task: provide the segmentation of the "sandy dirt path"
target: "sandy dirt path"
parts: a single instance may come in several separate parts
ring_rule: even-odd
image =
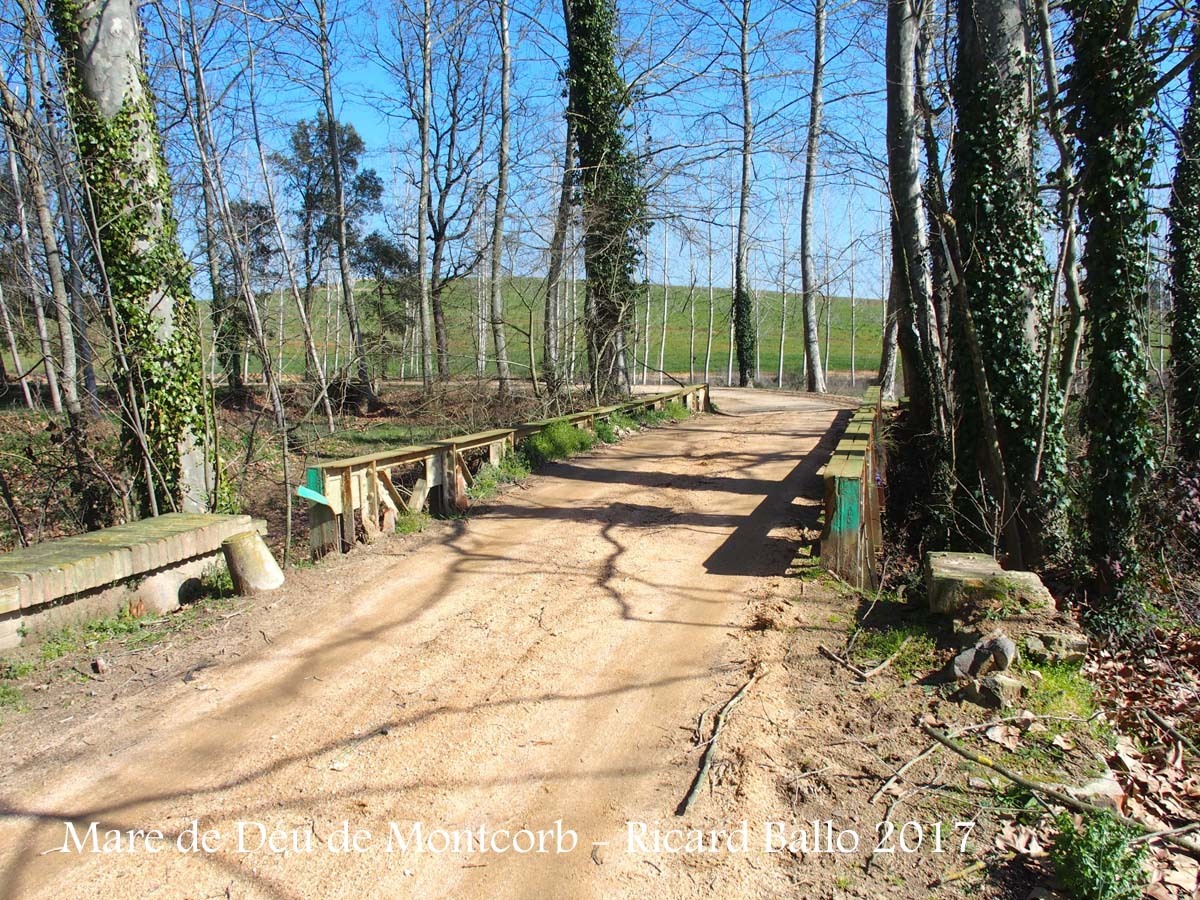
[[[733,636],[745,626],[748,599],[786,571],[795,551],[798,521],[819,502],[817,471],[831,449],[838,406],[798,396],[716,390],[721,413],[632,436],[620,444],[553,467],[500,497],[487,511],[447,527],[443,538],[409,554],[401,541],[341,566],[354,572],[302,607],[307,611],[252,652],[194,671],[157,701],[151,694],[65,736],[52,755],[13,751],[0,777],[0,893],[25,897],[438,897],[611,896],[628,820],[667,823],[693,777],[697,759],[688,734],[715,680],[745,666]],[[553,830],[558,820],[577,837],[546,841],[545,853],[441,851],[445,834],[471,829],[507,846],[502,830]],[[160,852],[123,840],[114,853],[92,853],[85,832],[96,821],[101,847],[107,830],[158,829]],[[180,852],[194,821],[213,852]],[[85,851],[44,853],[64,845],[66,820],[74,823]],[[427,852],[400,847],[420,825]],[[359,852],[342,852],[343,829],[359,834]]]

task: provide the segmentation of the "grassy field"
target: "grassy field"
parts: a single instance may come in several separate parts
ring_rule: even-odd
[[[667,292],[668,307],[664,370],[682,376],[694,371],[697,378],[703,378],[709,308],[708,288],[672,285]],[[540,362],[543,322],[544,285],[536,280],[515,278],[505,282],[506,317],[511,362],[518,375],[528,375],[531,343]],[[467,279],[448,288],[445,297],[452,370],[457,374],[474,374],[476,281]],[[311,319],[314,336],[331,372],[346,365],[349,336],[344,317],[338,313],[338,293],[321,290],[315,298]],[[820,303],[820,338],[832,372],[848,373],[851,367],[851,301],[837,296],[828,304]],[[778,370],[781,300],[779,292],[755,291],[759,333],[759,370],[762,384],[775,384]],[[882,304],[878,299],[858,299],[854,305],[854,364],[859,373],[876,371],[879,364]],[[651,383],[655,382],[662,337],[663,286],[654,284],[640,292],[638,305],[639,331],[645,330],[647,292],[650,306],[649,353],[645,352],[645,342],[639,336],[637,357],[649,361]],[[728,364],[730,291],[726,288],[713,290],[713,335],[709,377],[712,382],[723,381]],[[797,296],[787,296],[784,386],[799,384],[802,370],[802,316]],[[302,330],[291,300],[283,298],[283,370],[290,375],[299,375],[305,369]],[[280,297],[276,294],[263,304],[270,336],[273,356],[279,352]],[[401,372],[396,349],[376,348],[372,355],[377,364],[384,353],[389,354],[388,375],[395,378]],[[375,291],[372,282],[360,282],[355,292],[360,302]],[[689,350],[693,304],[695,323],[695,357],[689,367]],[[376,317],[365,312],[367,333],[377,332]],[[576,283],[576,308],[582,308],[583,283]],[[576,328],[577,348],[582,357],[582,328]]]

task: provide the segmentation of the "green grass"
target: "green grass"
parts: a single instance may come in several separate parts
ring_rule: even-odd
[[[200,579],[200,589],[197,598],[169,616],[151,617],[136,617],[126,612],[117,615],[81,621],[40,634],[32,647],[19,651],[17,656],[0,660],[0,709],[20,711],[25,709],[17,682],[68,656],[93,651],[97,646],[110,642],[116,642],[126,649],[136,649],[157,643],[168,637],[193,628],[206,613],[226,607],[233,595],[232,579],[223,565],[211,567]]]
[[[1059,882],[1068,896],[1080,900],[1137,900],[1150,879],[1143,865],[1148,852],[1146,845],[1131,846],[1130,841],[1141,834],[1138,830],[1124,825],[1107,812],[1093,812],[1085,816],[1079,828],[1070,814],[1060,813],[1056,820],[1059,833],[1050,851],[1050,858]]]
[[[497,465],[486,464],[475,474],[473,483],[468,492],[469,499],[476,501],[491,498],[497,493],[501,485],[519,482],[530,475],[531,469],[524,455],[518,452],[507,452]]]
[[[615,443],[619,440],[619,436],[613,425],[605,419],[599,419],[595,421],[594,432],[597,438],[601,443],[610,444]]]
[[[935,641],[927,629],[919,625],[902,625],[878,629],[865,629],[859,633],[851,655],[851,661],[860,666],[877,665],[899,651],[898,655],[891,665],[891,669],[904,681],[928,674],[937,664]]]
[[[522,443],[519,449],[530,469],[534,468],[554,460],[566,458],[577,453],[584,452],[594,446],[596,438],[590,430],[576,427],[564,420],[553,423],[538,433],[531,436]]]
[[[27,711],[28,707],[21,692],[15,685],[0,681],[0,724],[3,724],[3,713],[8,712],[20,713]]]
[[[115,616],[82,622],[78,624],[65,626],[44,636],[40,644],[40,654],[42,662],[52,662],[62,657],[79,651],[99,642],[140,634],[147,620],[124,613]]]
[[[395,534],[406,535],[419,533],[425,530],[431,521],[431,517],[423,511],[403,511],[397,517]]]

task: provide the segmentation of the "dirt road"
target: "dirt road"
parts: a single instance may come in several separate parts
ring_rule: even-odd
[[[721,415],[704,416],[628,438],[620,444],[554,467],[504,494],[485,513],[438,527],[423,547],[397,540],[298,575],[273,604],[292,617],[272,635],[264,629],[235,659],[215,651],[210,664],[64,724],[50,747],[10,747],[0,775],[0,891],[15,897],[574,897],[621,895],[628,820],[677,827],[672,812],[691,782],[698,758],[688,733],[713,696],[714,682],[748,667],[738,655],[738,629],[749,628],[748,606],[792,561],[799,525],[812,523],[821,488],[815,474],[833,445],[830,431],[841,410],[832,402],[746,391],[715,391]],[[158,830],[163,838],[112,841],[108,852],[94,852],[86,829],[97,821],[97,848],[104,850],[107,830]],[[542,839],[545,852],[513,852],[504,832],[551,830]],[[210,852],[185,850],[208,832]],[[71,841],[65,822],[73,823],[82,850]],[[485,852],[466,851],[482,835]]]

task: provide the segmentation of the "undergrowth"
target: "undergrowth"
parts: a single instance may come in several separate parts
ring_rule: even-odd
[[[551,461],[566,458],[574,454],[587,451],[594,446],[596,439],[591,431],[576,427],[566,421],[559,421],[531,436],[522,443],[518,451],[524,458],[524,462],[532,469]]]
[[[527,477],[531,472],[531,468],[525,456],[521,452],[510,451],[503,456],[498,464],[485,464],[474,476],[473,484],[468,490],[468,496],[474,501],[488,499],[495,495],[502,485],[516,483]]]
[[[1069,897],[1079,900],[1138,900],[1149,880],[1142,865],[1147,853],[1144,845],[1134,849],[1129,842],[1140,833],[1123,825],[1107,812],[1089,813],[1078,827],[1072,816],[1064,813],[1057,818],[1058,835],[1050,854],[1058,880]]]
[[[927,673],[937,665],[935,642],[928,629],[920,625],[901,625],[879,629],[865,629],[859,632],[850,659],[860,666],[876,665],[898,653],[890,667],[904,682]]]

